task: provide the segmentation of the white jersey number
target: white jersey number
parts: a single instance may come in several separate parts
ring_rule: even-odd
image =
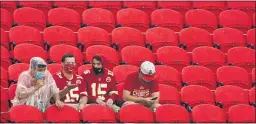
[[[74,91],[79,91],[78,87],[75,88],[70,90],[71,91],[67,94],[66,95],[66,99],[63,101],[68,103],[70,102],[73,102],[78,101],[79,97],[79,94],[74,94]]]
[[[107,88],[107,84],[99,84],[98,89],[96,89],[96,83],[92,83],[91,87],[92,89],[92,96],[96,96],[96,92],[97,92],[98,96],[100,99],[105,100],[105,98],[106,97],[102,96],[106,94],[106,91],[102,90],[102,88]]]

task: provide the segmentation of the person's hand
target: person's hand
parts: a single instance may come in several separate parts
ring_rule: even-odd
[[[59,109],[63,108],[64,104],[62,101],[58,100],[57,100],[55,104]]]
[[[77,84],[67,84],[67,88],[70,90],[77,87]]]
[[[42,79],[37,79],[34,87],[35,87],[36,90],[40,89],[44,84],[44,80]]]
[[[114,102],[110,97],[106,102],[107,107],[108,106],[112,106]]]
[[[106,104],[102,99],[98,98],[97,97],[96,102],[100,105],[106,106]]]
[[[152,99],[151,101],[152,97],[147,97],[149,98],[142,98],[143,103],[148,106],[151,106],[154,102]]]

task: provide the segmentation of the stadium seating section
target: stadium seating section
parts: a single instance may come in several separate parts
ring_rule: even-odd
[[[255,95],[255,32],[256,28],[255,21],[255,1],[248,2],[214,1],[175,2],[171,1],[122,1],[109,2],[97,1],[61,2],[57,1],[51,2],[44,1],[36,2],[29,2],[1,1],[1,62],[1,122],[93,122],[97,123],[104,122],[145,122],[149,123],[156,122],[164,123],[173,122],[223,123],[227,122],[238,123],[256,122],[255,117],[256,106]],[[117,83],[117,89],[119,93],[119,100],[123,101],[122,97],[123,85],[127,74],[138,71],[141,63],[146,60],[155,63],[160,92],[160,102],[162,106],[153,111],[138,104],[125,106],[117,113],[106,107],[98,105],[88,105],[82,111],[78,111],[68,106],[64,106],[63,110],[58,110],[55,105],[48,107],[44,113],[31,106],[21,105],[13,107],[10,101],[14,98],[19,74],[28,69],[31,58],[37,56],[43,58],[48,64],[48,69],[53,75],[62,69],[61,58],[65,53],[71,53],[76,57],[77,65],[76,70],[80,75],[87,69],[91,68],[90,62],[93,56],[98,54],[104,56],[108,61],[105,67],[114,72]]]

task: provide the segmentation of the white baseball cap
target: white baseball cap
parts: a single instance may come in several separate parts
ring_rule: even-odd
[[[143,78],[149,81],[152,81],[156,79],[156,75],[155,72],[156,74],[155,66],[152,62],[148,61],[145,61],[141,64],[140,69],[142,73]]]

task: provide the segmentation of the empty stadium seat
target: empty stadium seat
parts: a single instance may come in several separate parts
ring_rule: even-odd
[[[92,64],[87,64],[79,66],[78,70],[78,74],[81,75],[87,70],[93,69],[92,68]]]
[[[225,123],[226,121],[226,116],[223,110],[220,108],[216,106],[207,104],[203,104],[201,105],[195,106],[192,111],[192,116],[193,122],[198,123]]]
[[[15,98],[16,94],[16,92],[17,84],[13,84],[9,87],[8,91],[9,99],[12,100]]]
[[[26,105],[16,105],[18,106],[13,106],[10,110],[10,118],[12,122],[20,123],[25,122],[30,123],[28,122],[32,123],[30,122],[37,123],[35,122],[39,123],[42,123],[43,121],[43,113],[41,113],[41,111],[36,108],[32,106]]]
[[[74,57],[75,55],[76,60],[76,64],[77,62],[78,66],[83,64],[83,56],[80,50],[77,48],[73,46],[64,44],[61,44],[53,46],[50,48],[49,54],[49,58],[51,61],[51,63],[61,63],[62,57],[66,54],[68,53],[73,55]]]
[[[145,32],[149,27],[149,19],[148,15],[144,12],[140,10],[132,8],[126,8],[128,9],[123,9],[118,11],[117,16],[117,24],[121,25],[119,26],[128,27],[132,27],[137,29],[143,32]]]
[[[147,61],[151,61],[149,62],[155,63],[155,57],[153,53],[148,49],[144,47],[138,46],[128,46],[124,48],[123,48],[121,52],[121,59],[123,63],[137,66],[139,67],[140,66],[142,62]]]
[[[145,34],[146,42],[146,46],[150,48],[155,54],[159,48],[163,46],[177,46],[178,44],[178,38],[177,34],[173,31],[169,29],[160,27],[155,27],[157,28],[152,28],[147,30]]]
[[[49,24],[54,25],[66,27],[70,29],[75,32],[77,32],[81,25],[81,16],[75,11],[71,9],[67,8],[54,8],[56,9],[51,9],[48,13],[48,18]]]
[[[152,26],[159,27],[163,27],[168,28],[176,32],[178,32],[183,28],[184,24],[184,19],[183,15],[182,15],[178,12],[174,10],[166,9],[160,9],[153,11],[151,15],[151,22]]]
[[[253,29],[248,30],[246,37],[247,41],[247,47],[255,49],[255,45],[256,39],[255,41],[256,34],[255,36],[256,32],[256,29],[255,28]]]
[[[82,23],[86,26],[92,26],[101,28],[105,30],[110,33],[115,27],[115,16],[109,11],[104,9],[98,8],[90,8],[92,9],[88,9],[83,12],[82,17]]]
[[[108,33],[108,32],[103,29],[96,27],[85,27],[80,29],[79,28],[77,36],[78,38],[78,47],[83,51],[85,51],[89,46],[96,45],[103,45],[110,46],[111,38]]]
[[[6,47],[1,46],[1,50],[0,63],[1,67],[2,67],[7,70],[10,65],[12,64],[11,60],[11,56],[8,50],[9,49],[4,48]]]
[[[117,83],[120,84],[125,82],[126,78],[126,77],[129,73],[136,72],[139,70],[139,67],[132,65],[117,65],[119,66],[115,66],[113,69],[113,72]]]
[[[89,7],[92,8],[102,8],[108,10],[113,13],[113,14],[116,18],[116,14],[122,7],[122,3],[119,1],[89,1]]]
[[[235,105],[229,108],[228,115],[229,124],[230,123],[254,123],[256,122],[255,118],[255,114],[256,108],[245,104],[238,104],[240,105]]]
[[[255,10],[255,1],[227,1],[227,5],[228,9],[234,9],[246,12],[250,17],[251,18],[255,12],[256,8]]]
[[[223,66],[219,68],[218,68],[216,77],[217,75],[217,80],[220,85],[232,85],[237,86],[242,88],[247,89],[251,88],[251,83],[249,79],[249,75],[247,71],[245,69],[235,66]]]
[[[251,24],[252,24],[250,19],[247,13],[243,12],[244,11],[234,10],[228,10],[221,12],[219,16],[219,22],[220,26],[229,27],[237,29],[244,33],[248,33],[246,32],[251,28]]]
[[[6,47],[4,48],[9,49],[9,38],[7,34],[4,29],[1,28],[1,46]]]
[[[192,28],[186,28],[181,30],[179,34],[179,39],[180,47],[185,49],[186,51],[191,52],[194,48],[202,46],[212,46],[212,38],[209,32],[203,29],[198,28],[194,27],[190,27]]]
[[[241,46],[245,46],[246,42],[246,40],[242,32],[236,29],[232,28],[221,28],[216,30],[215,30],[213,34],[213,41],[214,47],[218,48],[219,49],[223,52],[225,53],[228,52],[229,49],[233,47]]]
[[[5,29],[3,30],[8,30],[12,27],[11,22],[11,17],[12,19],[11,13],[4,9],[0,8],[1,14],[1,23],[0,21],[1,25],[1,28]],[[1,3],[2,5],[2,0]]]
[[[145,12],[150,18],[150,16],[153,10],[154,11],[156,8],[156,1],[135,1],[137,2],[133,1],[124,1],[123,4],[124,8],[133,8],[141,10]]]
[[[84,122],[94,123],[101,122],[105,123],[109,123],[113,122],[112,123],[116,122],[115,115],[114,111],[111,109],[105,106],[99,105],[94,104],[94,105],[92,104],[87,106],[82,109],[82,118]]]
[[[44,44],[46,48],[47,46],[47,50],[49,50],[51,46],[53,46],[59,44],[66,44],[74,46],[76,46],[76,36],[71,29],[65,27],[59,26],[53,26],[46,28],[44,31]]]
[[[7,70],[2,67],[1,68],[1,78],[0,76],[1,85],[0,86],[4,88],[8,88],[8,74]]]
[[[164,65],[170,66],[176,69],[177,69],[180,73],[182,69],[187,66],[190,65],[190,58],[188,54],[184,49],[174,46],[166,46],[159,48],[157,51],[157,62]]]
[[[116,49],[118,52],[122,52],[121,51],[124,47],[132,45],[145,46],[145,39],[143,35],[139,30],[129,27],[119,27],[121,28],[117,28],[112,31],[112,47]]]
[[[0,101],[1,99],[0,103],[1,107],[0,111],[1,113],[4,112],[8,112],[8,101],[9,99],[7,90],[5,90],[1,85],[1,90]]]
[[[255,85],[256,85],[255,74],[255,68],[253,68],[251,73],[252,77],[252,84]]]
[[[74,10],[81,16],[83,12],[87,7],[87,2],[85,1],[54,1],[53,3],[54,7],[63,7],[68,8]]]
[[[185,86],[186,85],[200,85],[208,88],[212,90],[214,90],[216,87],[216,81],[214,73],[209,69],[205,67],[201,66],[188,66],[184,68],[183,67],[182,74],[182,80]]]
[[[41,33],[40,35],[40,31],[35,28],[29,26],[21,25],[22,26],[17,26],[10,29],[9,36],[10,46],[11,48],[9,49],[13,50],[13,48],[17,45],[27,43],[37,45],[41,47],[43,47],[42,38]]]
[[[133,104],[131,105],[127,105],[121,108],[119,112],[120,120],[120,122],[129,123],[135,123],[133,122],[140,123],[149,123],[154,121],[154,116],[152,111],[148,108],[144,106],[137,104]]]
[[[25,25],[33,27],[39,30],[39,31],[43,31],[46,26],[46,18],[43,12],[37,9],[28,7],[22,7],[24,8],[20,8],[15,10],[13,15],[14,21],[15,24],[20,25]]]
[[[30,63],[30,59],[33,57],[40,57],[46,61],[47,61],[48,57],[48,54],[47,53],[43,48],[36,45],[24,43],[25,44],[20,44],[15,47],[14,50],[14,56],[15,62],[22,63]]]
[[[28,7],[35,8],[42,11],[42,13],[43,11],[46,17],[47,17],[49,10],[52,9],[52,2],[50,1],[19,1],[19,6],[22,7]]]
[[[220,13],[226,9],[226,5],[224,4],[227,4],[223,1],[195,1],[191,4],[193,4],[193,8],[196,9],[204,9],[212,12],[218,17]]]
[[[162,104],[175,104],[180,105],[180,95],[177,89],[177,88],[167,85],[161,84],[159,84],[159,90],[160,94],[159,103]]]
[[[221,107],[225,112],[228,112],[228,109],[232,106],[238,104],[248,104],[248,92],[243,90],[242,88],[235,86],[229,85],[225,85],[227,86],[222,86],[217,88],[215,91],[215,98],[217,105]]]
[[[215,14],[209,11],[202,9],[193,9],[195,10],[191,10],[186,13],[185,18],[185,22],[187,26],[195,27],[204,29],[211,33],[217,28],[217,18]]]
[[[29,64],[25,63],[15,63],[17,64],[10,65],[8,69],[9,83],[17,83],[18,81],[19,75],[23,72],[28,70],[29,68]]]
[[[215,74],[217,69],[225,64],[225,57],[223,53],[219,50],[215,48],[207,46],[204,46],[196,48],[192,51],[192,59],[194,64],[204,66],[208,68],[214,72]]]
[[[111,70],[116,66],[119,65],[119,57],[117,52],[112,48],[107,46],[101,45],[94,45],[89,47],[88,47],[85,53],[84,54],[87,62],[92,62],[93,58],[96,55],[100,55],[105,57],[103,58],[105,58],[107,62],[103,64],[107,64],[103,66],[108,69]]]
[[[213,104],[214,106],[214,93],[209,89],[205,87],[197,85],[189,85],[191,86],[186,86],[181,89],[181,100],[185,106],[186,108],[186,104],[187,105],[191,107],[195,107],[196,105],[203,104]]]
[[[62,69],[62,65],[57,63],[51,63],[53,64],[48,64],[47,66],[47,70],[53,75],[61,71]]]
[[[255,29],[256,25],[256,13],[254,13],[253,16],[253,21],[252,25]]]
[[[184,16],[188,10],[189,11],[191,8],[192,10],[192,5],[190,1],[158,1],[158,8],[171,9],[175,10],[179,12]]]
[[[249,92],[249,103],[252,105],[256,106],[255,91],[256,93],[255,88],[256,87],[254,87],[250,89]]]
[[[186,109],[181,106],[172,104],[165,104],[167,105],[163,105],[157,108],[155,114],[155,118],[156,122],[161,123],[189,123],[190,119],[189,114]]]
[[[11,16],[16,8],[17,10],[17,2],[15,1],[1,1],[1,8],[6,9],[9,13],[10,11]]]
[[[178,89],[179,90],[180,90],[182,86],[181,85],[181,80],[180,73],[174,68],[169,66],[163,65],[157,65],[155,66],[156,70],[157,79],[155,80],[157,83],[169,85],[174,87]]]
[[[77,110],[76,109],[66,105],[64,105],[64,107],[60,109],[55,105],[52,105],[50,106],[46,109],[45,116],[47,122],[58,123],[79,123],[80,121],[80,116]]]
[[[229,63],[233,65],[241,67],[248,71],[248,73],[251,73],[252,69],[255,68],[255,50],[250,49],[246,47],[233,47],[235,48],[231,48],[228,52],[227,57]]]

